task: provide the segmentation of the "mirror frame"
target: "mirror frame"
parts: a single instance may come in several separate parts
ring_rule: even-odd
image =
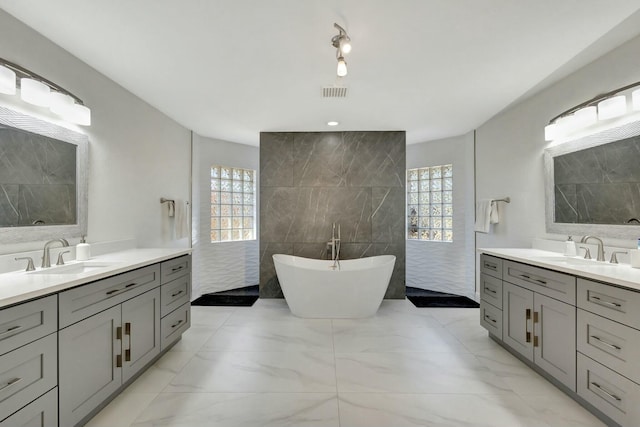
[[[76,161],[76,207],[77,211],[76,224],[64,225],[21,226],[17,227],[0,227],[0,243],[19,243],[48,240],[55,238],[79,237],[87,234],[88,202],[88,136],[40,119],[0,106],[0,124],[63,141],[77,146]]]
[[[554,161],[554,157],[618,141],[640,135],[640,121],[635,121],[620,126],[546,148],[544,154],[545,182],[545,220],[547,233],[562,234],[575,236],[582,235],[592,235],[603,237],[634,240],[640,238],[640,225],[593,224],[577,223],[555,223]]]

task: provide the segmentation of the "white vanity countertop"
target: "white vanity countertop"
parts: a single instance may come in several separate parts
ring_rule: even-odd
[[[609,283],[636,290],[640,290],[640,269],[631,268],[629,264],[613,264],[591,260],[585,260],[581,257],[567,257],[559,253],[537,249],[525,248],[484,248],[477,251],[481,253],[554,270],[571,274],[577,276]]]
[[[173,258],[191,253],[192,249],[160,248],[151,248],[149,249],[131,249],[123,251],[109,253],[93,257],[84,263],[105,263],[105,267],[75,274],[44,274],[40,272],[52,272],[59,268],[71,268],[75,264],[83,263],[76,261],[69,261],[63,266],[54,266],[49,269],[38,268],[33,272],[18,271],[0,274],[0,308],[6,306],[54,293],[80,285]]]

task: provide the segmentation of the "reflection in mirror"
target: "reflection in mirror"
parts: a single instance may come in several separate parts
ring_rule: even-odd
[[[547,232],[578,235],[591,234],[607,237],[635,239],[639,236],[640,226],[640,122],[634,122],[623,126],[549,148],[545,152],[546,186],[546,218]]]
[[[86,234],[87,200],[87,136],[12,110],[0,107],[0,242],[9,243],[35,241],[63,237],[74,237]]]
[[[0,125],[0,217],[0,227],[76,224],[76,157],[77,145],[3,125]]]

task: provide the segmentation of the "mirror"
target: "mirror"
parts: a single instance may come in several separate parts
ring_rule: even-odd
[[[62,237],[76,237],[87,234],[87,186],[88,138],[84,135],[73,131],[0,106],[0,240],[4,243],[13,243],[44,240]]]
[[[627,239],[637,239],[640,235],[640,122],[634,122],[545,149],[545,192],[546,204],[545,208],[547,232],[571,235],[580,235],[591,234],[599,236]]]

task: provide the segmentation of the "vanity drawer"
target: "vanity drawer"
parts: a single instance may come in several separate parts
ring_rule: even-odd
[[[577,391],[579,396],[583,398],[606,415],[622,426],[640,426],[640,389],[639,385],[578,352],[577,356],[578,378]]]
[[[504,261],[503,280],[572,305],[576,304],[576,278],[573,276],[532,266],[511,261]]]
[[[480,303],[480,324],[492,334],[502,340],[502,329],[503,315],[502,310],[497,309],[492,305],[487,303],[486,301],[482,300]]]
[[[481,299],[489,303],[497,308],[502,309],[502,280],[482,273],[480,277],[480,291]]]
[[[0,310],[0,354],[4,354],[28,343],[36,340],[57,330],[57,295],[47,297],[14,306]]]
[[[589,280],[578,278],[577,287],[577,305],[578,307],[635,328],[640,329],[640,299],[640,292],[636,292]]]
[[[503,260],[499,258],[485,254],[481,254],[480,264],[480,269],[481,273],[489,275],[502,280],[503,268]]]
[[[63,328],[90,316],[150,290],[160,285],[159,279],[160,275],[160,264],[149,266],[74,288],[59,294],[59,327]]]
[[[161,286],[161,316],[163,317],[189,301],[190,303],[191,289],[191,275],[187,275],[162,285]]]
[[[164,350],[181,337],[182,333],[188,329],[190,325],[190,303],[186,303],[165,317],[161,319],[161,350]]]
[[[51,334],[41,339],[0,356],[0,420],[5,418],[53,388],[57,385],[57,334]]]
[[[191,255],[186,255],[177,258],[162,262],[161,265],[161,282],[163,284],[188,274],[191,273]]]
[[[577,350],[584,354],[638,383],[640,383],[640,346],[640,331],[583,310],[577,309]]]
[[[39,398],[4,420],[0,422],[0,427],[58,427],[58,392],[56,387]]]

